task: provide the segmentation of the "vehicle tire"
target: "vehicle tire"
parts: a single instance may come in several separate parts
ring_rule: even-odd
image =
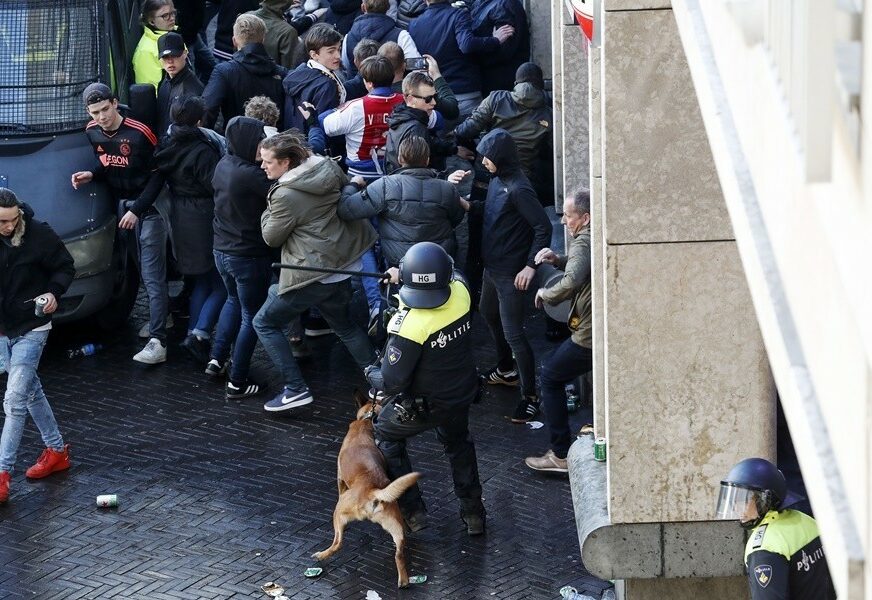
[[[96,322],[99,328],[106,331],[115,330],[123,326],[127,321],[136,301],[139,289],[140,278],[136,263],[132,256],[128,256],[127,261],[122,261],[120,254],[116,261],[116,277],[113,287],[112,294],[106,306],[95,315]]]

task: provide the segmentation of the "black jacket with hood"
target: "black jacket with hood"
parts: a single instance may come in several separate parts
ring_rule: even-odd
[[[49,291],[59,301],[74,279],[75,273],[74,260],[61,240],[48,224],[35,220],[33,210],[26,204],[22,203],[24,229],[20,244],[13,245],[18,229],[10,237],[0,236],[0,334],[13,338],[18,337],[51,321],[51,315],[36,316],[32,299]]]
[[[498,128],[488,133],[477,146],[477,152],[492,161],[498,169],[490,181],[484,206],[479,203],[473,204],[473,210],[479,211],[483,209],[482,254],[484,268],[495,274],[513,277],[526,266],[535,267],[534,256],[551,243],[552,225],[539,201],[532,185],[522,170],[514,141],[506,130]]]
[[[262,121],[246,117],[234,117],[226,127],[227,154],[221,158],[216,167],[212,181],[214,192],[215,214],[213,223],[214,235],[214,249],[233,256],[246,257],[269,257],[272,251],[264,242],[261,231],[261,216],[266,208],[266,198],[271,184],[255,158],[258,144],[265,138]]]
[[[480,54],[476,57],[481,70],[481,87],[483,95],[487,95],[494,90],[511,90],[514,84],[514,76],[518,67],[530,59],[530,35],[526,13],[522,3],[517,0],[476,0],[471,9],[473,33],[478,36],[490,36],[494,28],[509,25],[515,29],[514,33],[494,52]]]
[[[251,97],[261,95],[266,96],[273,100],[281,111],[284,104],[284,92],[282,86],[282,80],[287,72],[286,68],[277,65],[267,53],[262,43],[252,43],[244,46],[233,55],[232,59],[215,67],[203,94],[207,109],[203,122],[204,127],[214,128],[220,110],[223,115],[225,124],[234,117],[244,114],[243,105]],[[279,129],[282,129],[280,117]]]
[[[457,146],[453,142],[431,134],[428,128],[429,116],[426,111],[410,107],[404,103],[396,105],[388,120],[389,127],[385,149],[386,170],[389,175],[400,168],[398,157],[399,147],[403,140],[410,136],[418,136],[427,140],[430,146],[430,166],[438,171],[445,170],[445,158],[457,152]]]
[[[285,98],[284,111],[286,118],[285,122],[286,128],[295,128],[302,132],[306,131],[305,121],[297,108],[304,102],[311,102],[315,107],[314,112],[316,116],[328,110],[339,107],[340,96],[337,82],[321,69],[309,67],[306,62],[288,73],[283,81],[284,94]]]

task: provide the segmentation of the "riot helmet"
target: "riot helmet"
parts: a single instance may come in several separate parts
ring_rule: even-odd
[[[444,304],[450,296],[450,285],[453,275],[453,260],[441,246],[432,242],[421,242],[412,246],[400,261],[399,267],[402,286],[399,291],[399,295],[404,304],[413,308],[435,308]]]
[[[756,527],[769,511],[787,506],[788,494],[786,480],[781,471],[769,461],[761,458],[748,458],[737,463],[721,483],[716,516],[720,520],[738,520],[742,528],[749,529]]]

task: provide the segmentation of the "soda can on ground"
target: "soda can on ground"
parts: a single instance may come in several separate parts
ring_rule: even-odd
[[[604,437],[600,437],[595,440],[594,447],[594,460],[602,462],[606,461],[606,440]]]
[[[44,309],[48,302],[48,298],[44,297],[45,296],[41,296],[34,299],[34,306],[35,304],[34,312],[36,316],[44,316]]]
[[[110,495],[101,495],[97,496],[96,501],[97,506],[102,508],[117,507],[118,503],[117,495],[112,494]]]

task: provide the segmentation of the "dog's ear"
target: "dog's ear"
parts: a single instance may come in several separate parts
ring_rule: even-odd
[[[355,388],[353,395],[355,401],[358,407],[359,408],[370,402],[370,400],[367,395],[359,390],[360,389]]]

